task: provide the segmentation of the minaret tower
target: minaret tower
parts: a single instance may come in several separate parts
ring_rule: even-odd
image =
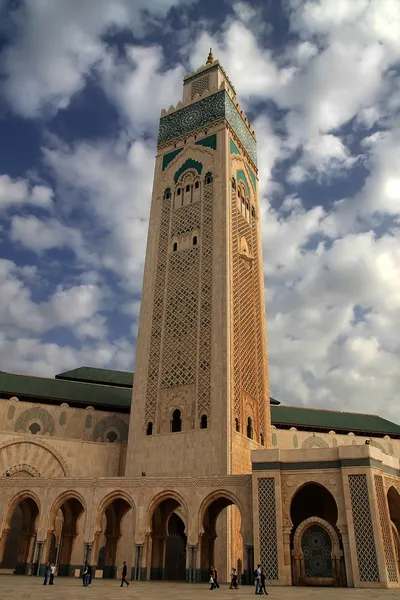
[[[265,307],[255,133],[237,102],[235,88],[211,50],[206,64],[184,78],[182,101],[161,113],[148,237],[137,348],[126,475],[136,476],[145,471],[148,476],[198,476],[247,473],[251,471],[250,450],[270,446],[270,420]]]

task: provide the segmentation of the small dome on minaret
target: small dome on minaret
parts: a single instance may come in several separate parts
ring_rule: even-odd
[[[210,65],[214,63],[214,59],[212,51],[212,48],[210,48],[210,50],[207,60],[206,65],[210,64]]]

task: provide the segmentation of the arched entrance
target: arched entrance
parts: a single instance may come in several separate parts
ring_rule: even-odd
[[[400,573],[400,495],[396,488],[391,486],[388,491],[387,496],[389,511],[391,522],[391,529],[394,542],[395,551],[396,555],[398,572]]]
[[[82,518],[85,510],[83,500],[78,496],[68,496],[67,494],[57,500],[51,514],[52,516],[51,528],[49,532],[49,537],[47,541],[47,555],[43,562],[54,562],[57,567],[57,574],[60,576],[69,576],[73,575],[75,569],[80,568],[82,564],[84,540],[83,539],[83,526],[81,526]]]
[[[150,579],[157,580],[163,579],[168,580],[186,580],[186,551],[187,541],[186,530],[187,514],[182,502],[176,497],[168,497],[161,500],[156,506],[153,511],[151,519],[151,558]]]
[[[210,566],[214,566],[218,572],[220,581],[228,581],[232,567],[236,568],[238,572],[239,582],[242,576],[244,554],[243,549],[242,521],[240,508],[236,499],[230,493],[223,491],[217,495],[215,494],[205,500],[200,510],[201,525],[200,552],[201,581],[208,581]]]
[[[293,585],[336,586],[346,586],[343,552],[340,535],[336,526],[338,517],[338,511],[336,502],[331,493],[324,487],[316,483],[308,483],[297,491],[292,501],[290,513],[293,526],[291,538],[292,575]]]
[[[30,566],[33,560],[36,538],[36,524],[39,513],[38,503],[32,497],[26,496],[16,501],[11,508],[7,527],[3,534],[7,536],[6,538],[1,565],[2,569],[11,569],[17,574],[27,574]]]
[[[117,575],[117,566],[124,560],[128,560],[128,556],[118,561],[119,550],[124,536],[124,529],[122,526],[124,518],[132,508],[132,505],[128,498],[115,495],[106,499],[101,506],[99,517],[100,526],[96,533],[95,558],[98,570],[103,570],[103,578],[115,578]]]

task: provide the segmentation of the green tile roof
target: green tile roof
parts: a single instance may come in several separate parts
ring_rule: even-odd
[[[111,385],[109,386],[132,387],[133,385],[133,373],[129,372],[103,369],[83,366],[75,369],[58,374],[54,377],[57,379],[77,381],[89,383]]]
[[[271,420],[275,426],[286,425],[335,430],[343,430],[351,432],[374,432],[384,434],[395,434],[400,435],[400,426],[376,415],[354,413],[326,410],[313,409],[290,406],[281,406],[271,406]]]
[[[78,382],[59,379],[51,379],[0,372],[0,395],[6,395],[7,397],[16,396],[21,399],[34,398],[43,398],[60,402],[72,403],[96,406],[101,409],[102,407],[107,408],[130,409],[132,390],[130,387],[121,387]]]
[[[86,367],[81,367],[58,375],[53,379],[0,372],[0,395],[10,397],[14,395],[22,399],[44,399],[52,401],[95,406],[101,409],[130,411],[133,380],[133,373]],[[271,419],[274,426],[303,427],[311,429],[325,429],[337,431],[368,432],[400,436],[400,426],[376,415],[368,415],[327,410],[312,409],[301,407],[276,405],[277,400],[271,398]]]

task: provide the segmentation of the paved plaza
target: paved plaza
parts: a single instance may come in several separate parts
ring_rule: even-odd
[[[84,588],[79,580],[71,578],[56,578],[54,587],[42,585],[42,578],[1,575],[0,580],[0,600],[47,600],[51,598],[74,600],[85,598],[91,600],[120,600],[121,598],[143,600],[153,600],[161,598],[167,600],[199,600],[208,597],[212,594],[224,599],[232,597],[241,600],[254,597],[254,588],[249,586],[241,587],[238,591],[230,590],[228,585],[223,585],[219,590],[209,591],[207,584],[193,584],[166,582],[132,582],[129,587],[121,589],[117,580],[95,580],[90,587]],[[398,590],[385,590],[342,588],[278,587],[274,587],[269,590],[270,600],[333,600],[339,597],[343,600],[391,599],[399,596]]]

